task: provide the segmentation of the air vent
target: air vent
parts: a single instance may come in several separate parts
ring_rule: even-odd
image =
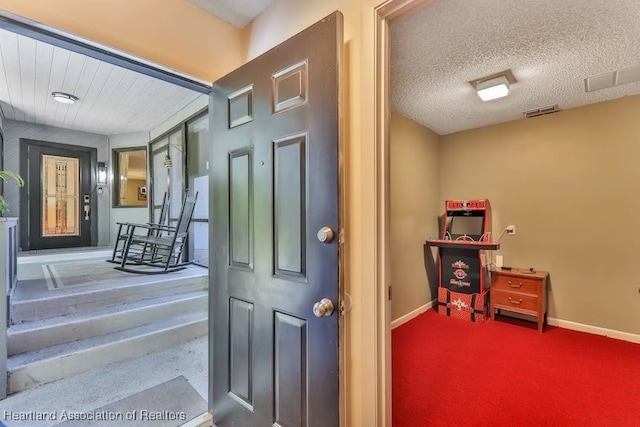
[[[609,72],[589,77],[584,80],[585,88],[585,92],[590,92],[616,86],[640,81],[640,65],[634,66]]]
[[[548,106],[547,106],[529,110],[523,111],[523,116],[524,114],[525,118],[529,118],[553,113],[560,111],[557,104],[554,105]]]

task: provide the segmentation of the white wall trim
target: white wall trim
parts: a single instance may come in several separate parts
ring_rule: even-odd
[[[391,322],[391,330],[411,320],[430,309],[434,306],[437,300],[435,299],[423,305],[403,316]]]
[[[600,327],[591,325],[574,322],[551,317],[547,317],[547,324],[551,326],[556,326],[562,328],[599,335],[640,344],[640,335],[636,334],[619,331]]]

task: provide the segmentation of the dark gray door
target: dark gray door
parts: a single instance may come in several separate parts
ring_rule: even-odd
[[[338,94],[340,47],[342,43],[342,15],[337,12],[216,82],[212,93],[211,205],[212,237],[210,241],[210,339],[212,362],[210,369],[210,406],[217,426],[307,426],[330,427],[339,425],[339,380],[338,331],[339,259]],[[324,226],[336,233],[333,239],[323,237],[330,234]],[[327,299],[336,307],[331,315]]]
[[[97,224],[97,205],[92,193],[96,153],[96,149],[38,141],[22,140],[21,145],[23,164],[20,172],[25,179],[25,189],[21,204],[22,218],[25,218],[23,229],[26,234],[23,239],[23,249],[45,249],[90,246],[94,243],[93,235],[96,233],[93,224]]]

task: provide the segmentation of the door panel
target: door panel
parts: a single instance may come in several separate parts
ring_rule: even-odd
[[[28,195],[24,200],[26,205],[24,210],[27,221],[26,240],[29,250],[88,246],[92,246],[92,224],[97,224],[96,204],[92,190],[93,168],[92,164],[95,164],[95,149],[85,151],[82,146],[75,149],[58,148],[63,144],[25,142],[26,171]]]
[[[210,187],[212,191],[211,212],[210,340],[212,357],[210,403],[217,426],[339,426],[338,323],[339,267],[338,108],[340,47],[342,43],[342,16],[337,12],[216,82],[212,96],[212,133]],[[313,304],[327,297],[337,309],[326,317],[314,317]],[[336,237],[323,243],[315,234],[324,227],[330,227]]]

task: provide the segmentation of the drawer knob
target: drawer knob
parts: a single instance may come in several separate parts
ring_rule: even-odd
[[[509,302],[514,305],[520,305],[523,301],[524,300],[520,299],[517,301],[513,299],[510,297],[508,297]]]
[[[510,281],[508,281],[509,286],[513,288],[516,288],[517,289],[522,287],[522,284],[520,283],[513,283]]]

